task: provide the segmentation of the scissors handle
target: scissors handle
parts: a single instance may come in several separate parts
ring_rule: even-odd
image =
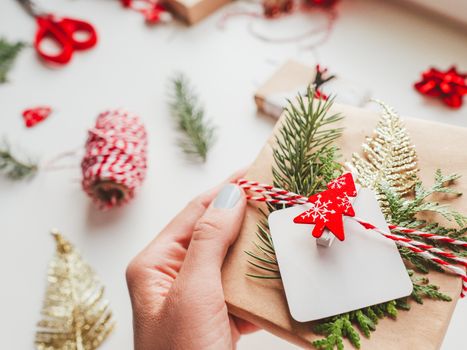
[[[74,19],[66,18],[57,19],[50,15],[36,17],[38,28],[35,38],[34,46],[40,57],[47,61],[59,64],[65,64],[69,62],[75,50],[84,50],[93,47],[97,42],[97,34],[93,26],[86,22]],[[47,38],[54,40],[61,48],[61,51],[56,54],[48,54],[42,47],[42,42]],[[83,40],[78,40],[74,34],[78,32],[85,32],[88,36]]]
[[[88,22],[75,19],[67,18],[62,18],[58,24],[69,34],[70,39],[73,43],[75,50],[84,50],[89,49],[95,46],[97,42],[97,33],[94,27]],[[83,40],[79,40],[75,36],[76,32],[81,32],[86,34],[86,36]]]

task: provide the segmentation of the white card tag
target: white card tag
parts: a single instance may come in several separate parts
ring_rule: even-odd
[[[296,321],[305,322],[324,318],[410,295],[412,291],[412,283],[394,242],[371,230],[367,230],[350,217],[344,217],[345,241],[335,240],[330,247],[317,245],[316,240],[311,233],[314,225],[295,224],[292,219],[309,208],[306,204],[272,212],[269,216],[269,225],[284,288],[291,315]],[[383,230],[389,232],[387,224],[381,211],[374,193],[367,189],[361,189],[352,204],[357,216]]]

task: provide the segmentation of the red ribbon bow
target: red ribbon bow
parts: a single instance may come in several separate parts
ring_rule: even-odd
[[[460,108],[463,103],[463,96],[467,94],[467,74],[462,74],[457,71],[455,66],[453,66],[445,72],[443,72],[435,68],[431,68],[423,73],[422,80],[414,84],[415,89],[424,95],[439,98],[443,101],[443,103],[452,108]]]
[[[351,173],[346,173],[327,184],[327,190],[311,196],[307,199],[313,206],[293,219],[295,223],[304,224],[316,224],[311,234],[317,238],[321,237],[326,228],[336,236],[342,242],[345,238],[343,220],[343,215],[351,216],[355,216],[354,210],[349,200],[349,197],[356,197],[357,193],[354,181]]]

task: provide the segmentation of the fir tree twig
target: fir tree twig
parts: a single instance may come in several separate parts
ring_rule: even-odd
[[[21,42],[9,43],[5,38],[0,38],[0,84],[7,82],[7,76],[8,72],[11,68],[16,57],[21,50],[25,45],[25,44]]]
[[[4,140],[2,145],[0,145],[0,173],[2,173],[7,177],[13,180],[19,180],[24,179],[28,177],[32,177],[37,172],[38,168],[37,164],[30,161],[21,160],[16,156],[12,154],[11,148],[8,142]]]
[[[188,155],[197,157],[201,161],[206,161],[208,151],[215,141],[215,129],[212,125],[211,121],[205,118],[204,110],[200,103],[187,78],[184,75],[180,74],[171,80],[173,88],[173,95],[170,104],[172,115],[175,120],[180,131],[186,134],[180,139],[179,144],[184,152]]]

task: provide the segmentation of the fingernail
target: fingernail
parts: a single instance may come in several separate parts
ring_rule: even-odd
[[[227,209],[233,208],[237,203],[241,197],[241,189],[237,185],[233,184],[227,184],[220,191],[215,199],[213,204],[214,208]]]

